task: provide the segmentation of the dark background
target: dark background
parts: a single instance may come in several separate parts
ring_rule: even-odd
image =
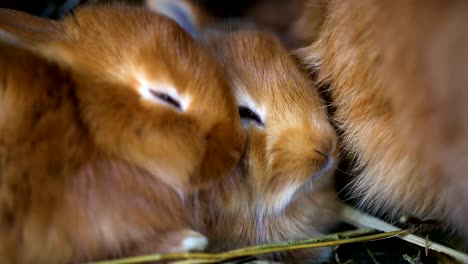
[[[88,2],[98,2],[92,0],[0,0],[0,7],[5,8],[9,8],[24,11],[35,15],[52,18],[57,18],[62,16],[78,5],[87,3]],[[229,16],[234,17],[242,15],[245,10],[250,6],[258,2],[258,0],[196,0],[196,2],[212,13],[218,16],[223,17]],[[123,2],[139,4],[143,1],[140,0],[127,0]],[[98,1],[101,2],[105,1]]]

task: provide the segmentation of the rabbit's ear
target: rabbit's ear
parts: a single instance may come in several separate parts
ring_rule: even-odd
[[[0,141],[6,140],[10,137],[20,137],[24,135],[20,133],[33,133],[32,123],[33,125],[36,114],[43,110],[42,108],[56,103],[62,95],[63,90],[56,88],[67,87],[73,87],[65,84],[72,82],[68,71],[56,63],[44,58],[12,35],[0,31]],[[13,131],[17,131],[12,134],[8,134]]]
[[[31,15],[24,12],[13,10],[0,8],[0,41],[18,47],[20,47],[46,59],[57,63],[61,65],[70,65],[69,50],[68,46],[64,39],[65,33],[63,25],[57,21]]]
[[[201,33],[202,27],[204,23],[208,17],[201,9],[189,0],[145,0],[146,7],[153,11],[157,12],[168,17],[172,19],[177,23],[187,32],[194,38],[199,38]]]
[[[52,20],[31,15],[27,13],[9,9],[0,9],[0,29],[7,32],[28,43],[36,43],[50,41],[55,39],[62,35],[61,32],[61,26],[59,22]]]

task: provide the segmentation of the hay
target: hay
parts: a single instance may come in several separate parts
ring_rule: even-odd
[[[373,234],[376,231],[372,229],[361,229],[357,230],[342,232],[313,238],[305,240],[290,241],[252,246],[225,252],[217,253],[179,253],[157,254],[149,255],[113,260],[87,263],[90,264],[132,264],[158,261],[179,260],[173,263],[184,264],[207,263],[220,263],[242,257],[254,256],[268,253],[288,251],[300,249],[310,248],[327,247],[359,242],[370,241],[408,234],[409,230],[403,230]]]
[[[436,251],[445,254],[462,263],[468,263],[468,255],[462,252],[457,251],[451,248],[418,236],[412,234],[420,229],[420,227],[409,229],[401,229],[387,223],[379,219],[363,213],[348,206],[344,206],[341,215],[341,220],[361,229],[330,234],[309,239],[257,245],[219,253],[205,253],[195,252],[159,254],[154,254],[106,261],[92,262],[87,264],[132,264],[164,261],[176,264],[224,263],[235,263],[234,260],[241,259],[250,258],[255,259],[255,256],[269,253],[289,251],[308,248],[331,247],[362,242],[367,242],[397,237],[401,239],[424,248],[427,254],[429,250]],[[420,251],[417,256],[413,258],[406,254],[401,254],[401,258],[409,263],[420,263]],[[379,263],[370,250],[366,246],[365,250],[367,254],[372,260],[373,263]],[[335,262],[340,263],[337,255]]]

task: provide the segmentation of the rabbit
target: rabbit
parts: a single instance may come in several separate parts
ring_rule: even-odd
[[[307,74],[302,71],[274,34],[257,28],[251,23],[239,21],[235,24],[212,23],[198,28],[199,41],[208,47],[224,67],[237,100],[241,120],[247,136],[247,149],[233,172],[209,189],[200,191],[195,199],[199,200],[196,229],[205,234],[210,242],[207,250],[217,252],[257,244],[309,238],[322,234],[334,226],[339,221],[340,203],[335,192],[333,173],[338,161],[337,135],[328,118],[324,103],[319,96],[318,92],[309,81]],[[286,263],[301,263],[326,259],[331,252],[329,248],[301,250],[290,253],[273,254],[265,257]],[[164,10],[175,10],[182,1],[171,1],[172,8],[164,7]],[[181,17],[169,12],[165,14],[177,21]],[[153,5],[151,10],[158,11],[157,5]],[[190,14],[190,9],[183,10]]]
[[[237,31],[204,35],[207,44],[223,64],[230,80],[236,96],[241,118],[247,137],[247,149],[234,171],[208,191],[201,191],[202,203],[205,203],[205,229],[201,230],[208,238],[210,242],[209,250],[217,251],[258,244],[311,238],[327,232],[337,223],[340,207],[334,187],[333,173],[338,161],[337,138],[336,133],[328,119],[324,104],[305,73],[301,71],[276,36],[271,33],[249,28],[245,29],[241,27]],[[286,263],[302,263],[324,260],[329,256],[330,248],[312,249],[271,255],[267,258]]]
[[[324,12],[324,23],[320,28],[316,39],[298,52],[299,56],[317,76],[317,81],[325,87],[334,109],[333,117],[343,138],[343,148],[355,161],[355,175],[350,193],[360,200],[360,205],[378,213],[386,212],[396,217],[406,214],[423,219],[433,219],[442,221],[445,227],[461,234],[468,243],[468,119],[468,74],[468,36],[466,28],[468,21],[468,3],[464,1],[443,1],[439,0],[419,1],[350,1],[328,0]],[[308,31],[305,22],[302,30]]]
[[[2,79],[0,86],[0,263],[75,263],[148,253],[203,250],[207,243],[206,237],[193,229],[191,215],[184,204],[190,195],[215,184],[232,170],[244,151],[245,138],[234,96],[220,64],[174,22],[167,18],[144,9],[119,5],[84,6],[60,21],[47,20],[12,10],[0,9],[0,67]]]

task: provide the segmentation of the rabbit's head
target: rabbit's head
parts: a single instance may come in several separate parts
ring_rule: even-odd
[[[150,171],[179,192],[204,187],[226,174],[238,160],[243,150],[244,138],[233,96],[221,70],[214,59],[174,22],[167,18],[146,10],[121,6],[89,6],[77,10],[71,15],[58,22],[33,17],[26,14],[9,10],[2,10],[0,14],[4,19],[0,26],[5,31],[17,36],[46,57],[73,71],[72,77],[76,86],[76,103],[85,125],[93,136],[96,144],[109,154],[115,155]]]

